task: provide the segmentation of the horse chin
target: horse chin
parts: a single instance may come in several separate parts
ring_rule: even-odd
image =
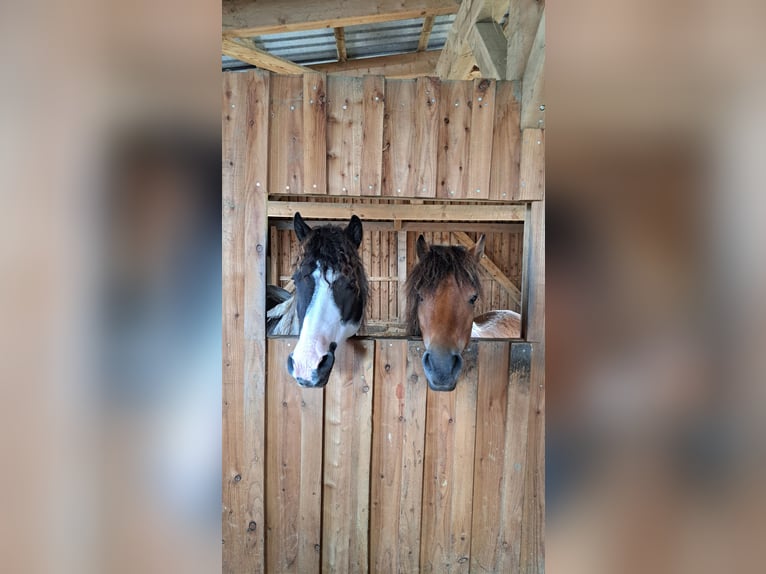
[[[440,392],[447,392],[454,391],[457,383],[457,379],[450,380],[446,381],[440,381],[438,384],[426,376],[429,388],[433,391]]]
[[[329,373],[325,378],[316,382],[309,381],[305,379],[300,378],[296,378],[298,385],[304,388],[324,388],[329,380]]]

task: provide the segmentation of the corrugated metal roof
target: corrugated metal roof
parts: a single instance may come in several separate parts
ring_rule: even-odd
[[[347,56],[348,59],[362,58],[416,52],[424,18],[412,19],[344,27]],[[308,65],[338,61],[338,57],[334,33],[332,27],[314,30],[264,35],[251,38],[257,47],[274,55],[304,65]],[[433,27],[429,39],[427,50],[439,50],[444,46],[449,31],[455,18],[455,14],[435,16]],[[253,66],[227,56],[222,56],[222,69],[227,70],[248,68]]]

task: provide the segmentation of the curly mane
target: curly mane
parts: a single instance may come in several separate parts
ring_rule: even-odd
[[[481,297],[481,289],[479,265],[474,256],[462,246],[446,246],[432,245],[426,254],[411,270],[405,284],[407,301],[406,316],[408,336],[421,336],[418,315],[418,307],[420,295],[434,292],[440,283],[453,274],[459,286],[468,284],[475,288]]]
[[[331,269],[344,276],[348,279],[351,287],[362,303],[362,309],[366,308],[369,290],[367,278],[362,260],[356,247],[340,227],[332,225],[316,226],[301,245],[297,267],[292,279],[296,280],[305,275],[313,273],[318,263],[323,274]],[[362,323],[366,314],[362,313]]]

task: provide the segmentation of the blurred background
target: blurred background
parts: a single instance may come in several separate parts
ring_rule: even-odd
[[[1,383],[0,570],[7,572],[217,572],[220,568],[220,85],[220,3],[190,5],[176,1],[115,3],[11,2],[0,7],[0,188],[3,194],[0,257],[3,314]],[[766,54],[766,4],[752,0],[685,2],[582,1],[548,7],[546,106],[547,192],[546,568],[551,573],[761,572],[766,552],[760,542],[766,528],[765,465],[766,233],[764,215]]]

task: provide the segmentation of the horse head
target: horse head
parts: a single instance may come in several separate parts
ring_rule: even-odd
[[[436,391],[453,391],[463,367],[462,353],[471,338],[475,304],[481,293],[479,262],[484,250],[484,235],[470,250],[460,246],[429,246],[421,234],[416,243],[418,262],[411,271],[406,282],[408,331],[410,335],[422,335],[425,348],[422,361],[429,387]]]
[[[298,264],[293,276],[295,287],[295,307],[300,328],[298,341],[294,350],[288,357],[287,370],[301,386],[318,388],[326,385],[334,364],[336,348],[357,332],[361,326],[368,293],[367,279],[358,250],[362,240],[362,221],[354,214],[345,228],[330,225],[311,228],[297,212],[294,216],[294,229],[301,245]]]

